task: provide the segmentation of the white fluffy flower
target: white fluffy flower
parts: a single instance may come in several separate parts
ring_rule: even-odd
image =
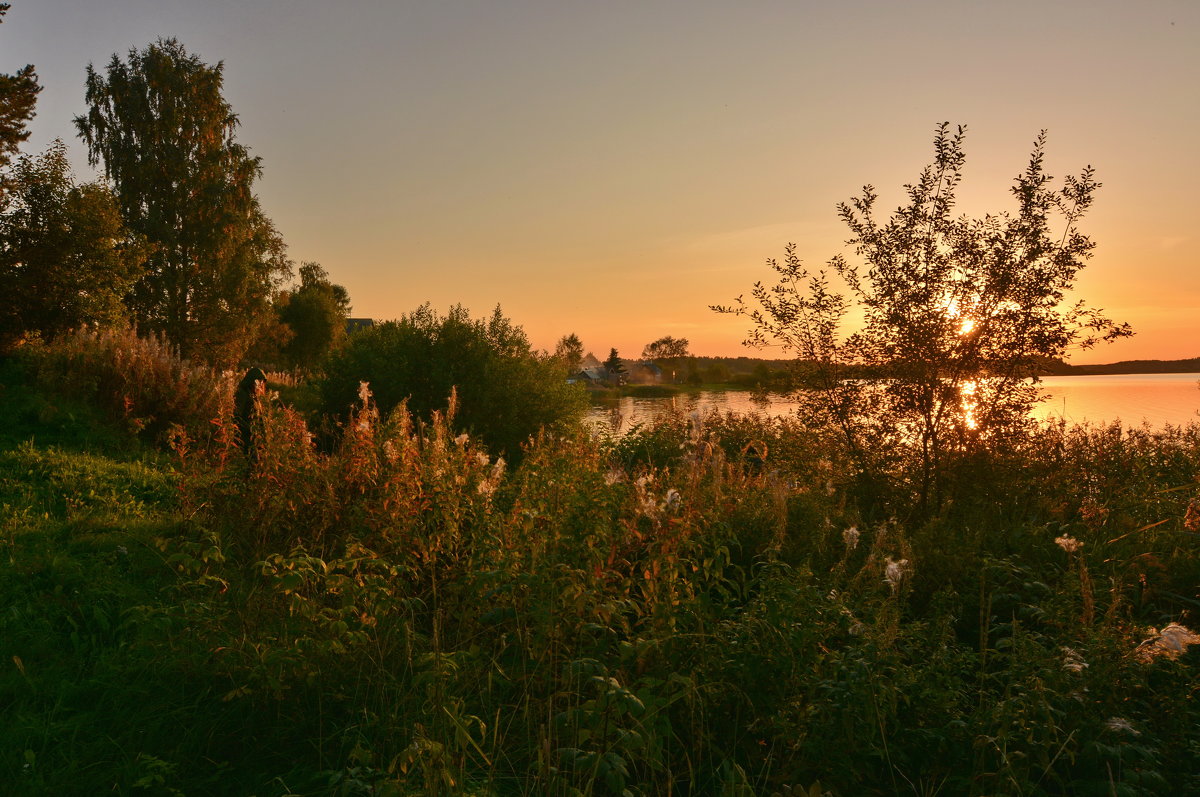
[[[1077,651],[1069,647],[1062,647],[1061,649],[1064,656],[1063,668],[1068,671],[1078,673],[1089,666]]]
[[[1136,730],[1127,719],[1117,717],[1112,717],[1105,721],[1105,726],[1109,731],[1128,733],[1135,736],[1140,735],[1140,731]]]
[[[886,561],[885,572],[885,582],[895,591],[898,589],[902,581],[907,578],[911,570],[909,562],[907,559],[894,560],[889,556]]]
[[[1055,543],[1066,552],[1070,554],[1078,552],[1084,545],[1084,543],[1068,535],[1064,535],[1055,539]]]
[[[1178,659],[1186,652],[1189,645],[1200,644],[1200,635],[1195,634],[1186,627],[1177,623],[1171,623],[1160,631],[1150,628],[1150,633],[1155,635],[1141,643],[1135,651],[1135,656],[1145,663],[1159,657]]]
[[[842,532],[843,539],[847,548],[852,550],[856,548],[860,540],[861,533],[856,526],[851,526]]]

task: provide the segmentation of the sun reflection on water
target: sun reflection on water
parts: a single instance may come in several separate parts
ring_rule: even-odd
[[[964,426],[969,429],[973,430],[978,428],[978,419],[976,414],[978,385],[974,379],[963,383],[960,387],[960,405],[962,409]]]

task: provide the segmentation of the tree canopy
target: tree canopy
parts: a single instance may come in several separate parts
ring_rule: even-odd
[[[618,377],[626,372],[626,370],[616,347],[610,349],[610,353],[603,363],[604,368],[612,375]]]
[[[64,144],[57,140],[44,155],[36,158],[20,156],[11,172],[10,211],[0,215],[0,294],[5,297],[0,315],[0,342],[10,342],[31,331],[48,337],[83,324],[114,324],[127,318],[123,298],[143,270],[147,248],[138,238],[128,235],[112,192],[101,183],[74,184]]]
[[[29,132],[26,128],[27,124],[35,115],[36,100],[41,88],[33,65],[27,65],[15,73],[9,74],[0,73],[0,169],[6,167],[16,155],[21,144],[29,138]],[[8,3],[0,3],[0,24],[10,7]],[[0,199],[6,189],[7,179],[0,174]]]
[[[312,369],[326,357],[346,336],[346,319],[350,310],[350,297],[345,287],[331,282],[326,271],[318,263],[306,262],[299,267],[300,284],[292,291],[283,293],[277,302],[279,317],[291,332],[291,337],[283,347],[283,353],[290,367]]]
[[[676,338],[669,336],[665,336],[645,345],[642,352],[642,358],[646,360],[659,360],[680,359],[689,356],[689,341],[685,338]]]
[[[583,345],[577,334],[571,333],[562,337],[556,345],[554,356],[563,362],[568,373],[575,373],[580,369],[584,355]]]
[[[1045,361],[1131,333],[1128,325],[1115,323],[1082,302],[1062,306],[1094,244],[1076,226],[1090,207],[1098,185],[1090,166],[1055,189],[1044,168],[1045,131],[1037,137],[1027,166],[1010,189],[1017,202],[1016,211],[975,218],[954,214],[956,194],[965,162],[964,129],[941,124],[934,135],[934,159],[914,184],[904,186],[909,200],[884,221],[875,216],[876,193],[872,185],[838,209],[860,263],[837,255],[828,265],[847,290],[839,293],[826,271],[808,272],[790,243],[783,262],[767,261],[779,277],[775,286],[754,285],[755,308],[743,302],[714,310],[746,314],[753,323],[748,345],[780,344],[798,356],[816,389],[800,394],[811,417],[837,428],[868,478],[890,467],[889,460],[912,453],[920,503],[937,502],[943,478],[962,457],[1025,428],[1038,393],[1036,381]],[[842,324],[852,307],[863,317],[860,328],[842,335]]]
[[[114,55],[103,74],[89,65],[86,80],[87,113],[74,119],[92,165],[101,164],[112,182],[127,226],[155,245],[145,275],[136,283],[128,300],[136,321],[144,328],[163,331],[185,354],[228,364],[240,359],[265,319],[273,285],[290,270],[280,237],[262,211],[252,189],[262,165],[233,136],[239,120],[222,95],[223,64],[208,65],[173,39],[162,39],[142,50],[130,49],[126,61]]]

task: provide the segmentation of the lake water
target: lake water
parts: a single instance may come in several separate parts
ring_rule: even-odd
[[[1102,424],[1118,420],[1128,426],[1137,426],[1144,422],[1154,427],[1166,425],[1183,425],[1200,419],[1200,373],[1153,374],[1044,377],[1041,384],[1048,399],[1038,405],[1035,412],[1039,418],[1063,418],[1072,423],[1088,422]],[[754,402],[749,391],[729,390],[685,394],[664,398],[643,398],[625,397],[594,404],[588,415],[589,422],[596,428],[624,432],[633,424],[644,424],[673,411],[708,413],[712,411],[745,413],[755,412],[778,416],[788,415],[795,411],[796,403],[784,396],[772,395],[767,403]]]

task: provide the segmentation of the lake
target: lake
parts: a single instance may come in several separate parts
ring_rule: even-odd
[[[1044,377],[1041,384],[1048,399],[1036,407],[1035,412],[1040,419],[1063,418],[1072,423],[1088,422],[1102,424],[1116,420],[1134,426],[1146,423],[1153,427],[1181,425],[1200,420],[1200,373]],[[623,432],[634,424],[644,424],[673,411],[709,413],[713,411],[742,413],[755,412],[778,416],[788,415],[795,411],[796,403],[781,395],[772,395],[766,404],[753,402],[750,391],[728,390],[682,394],[665,398],[644,398],[624,397],[593,404],[587,418],[592,427]]]

